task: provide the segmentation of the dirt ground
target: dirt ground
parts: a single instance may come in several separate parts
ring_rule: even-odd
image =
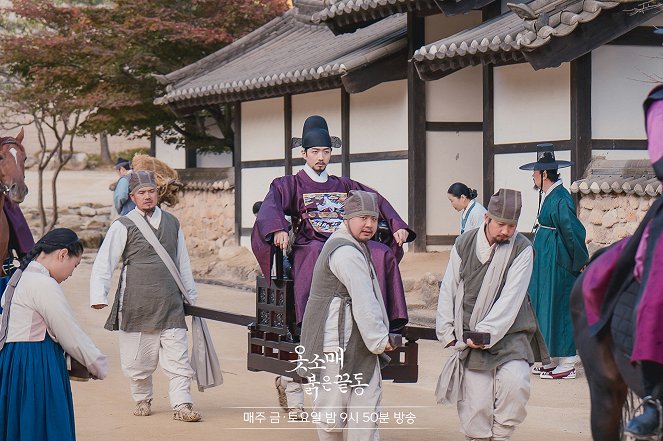
[[[119,178],[114,170],[100,170],[73,171],[65,170],[61,171],[57,181],[58,189],[58,207],[66,207],[73,204],[87,202],[95,202],[110,206],[112,202],[112,194],[108,186]],[[29,192],[22,206],[29,207],[37,207],[38,199],[38,175],[35,169],[27,169],[25,177]],[[48,170],[44,174],[44,201],[47,208],[52,207],[50,183],[53,172]]]
[[[184,438],[200,440],[269,440],[274,441],[317,440],[311,422],[289,423],[282,413],[278,423],[269,421],[278,412],[273,374],[246,370],[247,330],[239,326],[209,321],[212,336],[221,360],[224,377],[224,385],[203,392],[193,391],[196,408],[204,414],[204,421],[200,423],[183,423],[172,420],[167,397],[167,380],[159,368],[154,377],[155,388],[154,413],[151,417],[134,417],[131,413],[133,407],[127,382],[120,370],[116,335],[103,329],[108,310],[96,311],[88,308],[88,282],[93,255],[87,254],[73,277],[64,284],[65,291],[78,319],[97,344],[109,356],[110,374],[104,381],[72,382],[78,438],[82,440],[114,441],[131,440],[175,440]],[[438,406],[433,396],[437,378],[446,356],[438,342],[421,341],[419,353],[419,381],[415,384],[395,384],[388,381],[384,383],[382,409],[390,415],[389,423],[381,427],[381,439],[389,441],[412,439],[419,441],[459,441],[464,439],[458,431],[458,419],[454,408]],[[589,399],[586,381],[582,375],[576,380],[547,381],[532,377],[532,394],[528,408],[529,416],[513,437],[513,441],[587,441],[591,439],[589,432]],[[199,285],[200,305],[248,315],[254,312],[254,298],[252,293],[212,285]],[[400,412],[415,414],[413,424],[397,424],[394,417]],[[262,411],[268,419],[261,423],[244,421]]]
[[[63,285],[80,323],[109,358],[110,374],[104,381],[72,382],[78,439],[105,441],[162,440],[266,440],[275,441],[316,440],[317,436],[311,422],[289,423],[286,416],[278,411],[273,374],[261,372],[249,372],[246,367],[247,330],[241,326],[210,322],[210,330],[220,357],[225,381],[223,385],[203,393],[193,390],[195,405],[205,416],[202,423],[173,422],[167,399],[167,380],[159,368],[154,377],[155,386],[154,413],[151,417],[134,417],[128,384],[120,369],[116,335],[103,329],[108,310],[96,311],[89,308],[88,291],[90,269],[94,253],[86,255],[73,277]],[[438,406],[435,402],[434,392],[438,376],[447,355],[437,342],[421,341],[419,348],[419,381],[415,384],[395,384],[389,381],[384,383],[382,409],[389,414],[389,422],[381,426],[381,439],[388,441],[416,439],[420,441],[463,441],[455,408]],[[528,408],[528,417],[513,436],[513,441],[589,441],[589,394],[584,375],[581,370],[578,380],[542,380],[532,377],[532,393]],[[60,178],[59,197],[62,206],[84,202],[111,203],[111,195],[108,186],[115,178],[114,171],[94,171],[72,172],[64,171]],[[255,312],[254,295],[250,292],[199,284],[200,305],[250,315]],[[420,272],[443,272],[447,252],[407,256],[402,265],[403,277]],[[25,176],[32,191],[25,202],[26,206],[36,206],[36,172],[28,170]],[[398,424],[395,417],[400,413],[412,413],[415,418],[412,424]],[[246,421],[261,411],[267,418],[262,423]],[[280,421],[269,421],[280,414]],[[307,408],[311,400],[307,397]]]

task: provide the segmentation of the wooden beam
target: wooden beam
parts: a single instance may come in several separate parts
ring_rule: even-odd
[[[397,160],[404,160],[409,158],[409,154],[407,150],[398,150],[394,151],[387,151],[363,153],[349,154],[347,159],[349,167],[349,163],[370,162],[375,162]],[[241,163],[241,168],[258,168],[281,167],[285,166],[285,159],[268,159],[264,160],[245,161]],[[339,163],[343,164],[344,159],[344,155],[333,155],[329,163]],[[303,166],[305,162],[302,158],[292,158],[292,165],[297,166]]]
[[[248,168],[256,168],[279,167],[286,167],[286,160],[282,159],[269,159],[267,160],[261,160],[245,161],[241,163],[241,167],[245,169]],[[295,160],[297,160],[293,159],[293,164]]]
[[[533,142],[513,143],[493,145],[494,154],[524,153],[537,152],[537,144],[546,143],[552,143],[554,151],[563,151],[572,150],[572,142],[569,140],[543,140],[539,141]]]
[[[558,66],[562,63],[574,60],[607,43],[625,34],[660,13],[660,8],[651,8],[635,14],[630,12],[634,9],[634,3],[626,3],[609,10],[604,10],[594,19],[586,23],[579,24],[576,29],[567,36],[551,38],[549,42],[540,48],[530,52],[524,52],[525,57],[535,69],[539,69]]]
[[[448,122],[426,121],[426,130],[430,132],[483,132],[483,122]]]
[[[241,102],[236,102],[233,106],[233,121],[234,139],[233,162],[235,170],[235,239],[236,245],[240,246],[241,238],[241,208],[242,178],[241,167],[242,169],[241,152]]]
[[[427,245],[436,246],[449,246],[454,245],[455,241],[458,236],[456,235],[426,235],[426,241]]]
[[[593,150],[647,150],[647,139],[591,139],[591,145]]]
[[[407,47],[393,54],[369,64],[365,67],[345,74],[341,78],[345,90],[349,93],[359,93],[384,82],[400,80],[407,78],[407,72],[408,60]]]
[[[346,177],[350,177],[350,110],[351,112],[350,103],[350,94],[345,89],[341,89],[341,131],[342,147],[341,154],[342,176]]]
[[[426,252],[426,186],[427,182],[426,169],[426,106],[425,85],[415,70],[413,63],[408,64],[408,79],[407,83],[408,93],[408,224],[417,233],[417,238],[412,244],[413,252]],[[425,19],[421,17],[416,17],[414,13],[407,12],[408,53],[411,57],[415,51],[425,44]]]
[[[585,171],[591,160],[592,152],[591,140],[592,136],[591,92],[592,82],[592,57],[591,52],[571,62],[570,68],[571,110],[570,114],[571,132],[571,160],[575,163],[571,168],[571,182],[582,178]]]
[[[660,47],[663,43],[663,35],[655,34],[654,31],[657,28],[653,26],[639,26],[606,44],[615,45],[620,45],[649,46]]]
[[[292,173],[292,125],[292,96],[288,94],[284,96],[284,142],[285,174],[290,176]]]

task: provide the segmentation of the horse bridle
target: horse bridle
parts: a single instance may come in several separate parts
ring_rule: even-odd
[[[5,138],[0,138],[0,148],[6,145],[16,145],[16,146],[20,145],[16,139],[12,137],[3,137]],[[10,189],[11,188],[4,183],[0,181],[0,193],[5,195],[9,193]]]

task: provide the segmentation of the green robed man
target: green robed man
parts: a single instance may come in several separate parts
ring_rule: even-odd
[[[586,231],[576,215],[575,204],[568,190],[563,187],[558,169],[571,166],[570,161],[556,160],[552,144],[539,144],[537,148],[537,161],[521,166],[520,169],[533,171],[534,188],[539,191],[539,210],[534,241],[534,267],[528,291],[543,335],[550,354],[553,359],[551,364],[533,367],[531,372],[545,379],[576,379],[575,363],[576,353],[569,303],[571,290],[581,270],[588,260],[588,253],[585,243]]]

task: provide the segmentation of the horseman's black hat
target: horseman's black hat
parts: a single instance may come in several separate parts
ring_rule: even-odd
[[[537,162],[528,163],[519,167],[522,170],[555,170],[573,165],[573,162],[562,160],[556,160],[552,143],[537,144]]]

